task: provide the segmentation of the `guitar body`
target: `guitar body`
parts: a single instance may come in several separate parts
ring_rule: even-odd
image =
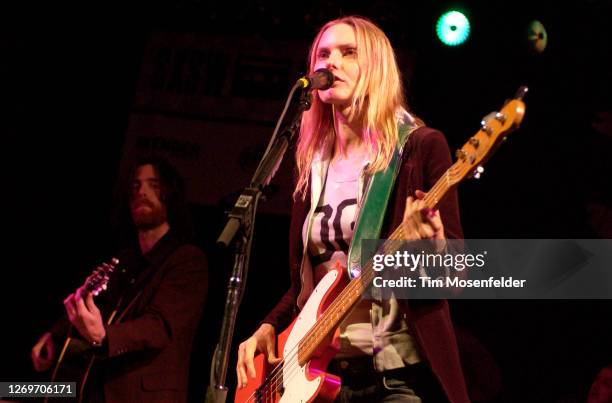
[[[299,315],[290,326],[277,337],[277,349],[282,352],[283,363],[277,367],[278,375],[271,375],[271,369],[265,360],[263,354],[258,354],[254,359],[256,374],[256,379],[249,379],[247,386],[236,391],[235,402],[279,402],[283,403],[298,402],[333,401],[339,392],[341,384],[339,377],[325,372],[330,361],[336,354],[339,348],[339,341],[336,333],[328,338],[329,342],[319,345],[316,353],[308,362],[300,364],[298,357],[299,343],[314,326],[330,304],[335,300],[347,283],[343,269],[339,267],[330,272],[319,282]]]
[[[90,344],[78,338],[68,336],[63,344],[59,359],[56,364],[50,380],[52,382],[76,382],[76,390],[79,401],[81,401],[85,385],[91,369],[95,360],[95,356],[92,351]],[[47,399],[44,401],[52,401],[55,399]]]

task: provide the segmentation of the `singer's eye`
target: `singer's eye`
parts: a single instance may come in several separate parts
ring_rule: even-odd
[[[343,55],[346,56],[353,57],[357,55],[357,49],[355,48],[348,48],[343,51]]]
[[[329,57],[329,51],[327,50],[320,50],[317,54],[317,58],[320,59],[325,59]]]

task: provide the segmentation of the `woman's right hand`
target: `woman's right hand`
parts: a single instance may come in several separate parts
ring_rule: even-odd
[[[253,359],[256,352],[263,353],[269,364],[274,365],[278,364],[281,360],[281,358],[276,357],[276,335],[275,328],[270,324],[264,323],[255,331],[253,335],[239,345],[238,356],[238,360],[236,368],[237,376],[237,384],[239,388],[244,388],[248,382],[248,377],[254,379],[256,375]]]
[[[54,343],[50,332],[43,334],[42,336],[32,349],[31,353],[31,357],[35,371],[42,372],[50,368],[54,360],[55,356],[55,352]]]

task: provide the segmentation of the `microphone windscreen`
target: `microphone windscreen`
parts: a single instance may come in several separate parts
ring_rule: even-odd
[[[327,90],[332,86],[334,81],[334,77],[332,73],[328,70],[324,68],[316,70],[314,74],[309,78],[310,82],[310,88],[312,89]]]

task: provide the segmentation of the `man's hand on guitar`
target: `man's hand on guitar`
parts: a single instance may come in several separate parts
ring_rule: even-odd
[[[274,328],[271,324],[264,323],[259,328],[252,336],[239,345],[238,356],[238,361],[236,369],[237,373],[237,381],[238,387],[242,388],[246,386],[248,382],[248,376],[255,379],[256,372],[253,360],[256,351],[264,354],[269,364],[274,365],[278,364],[282,358],[277,358],[275,353],[276,347],[276,333]]]
[[[82,336],[89,342],[97,344],[101,344],[106,335],[101,314],[99,310],[94,303],[92,294],[84,292],[82,286],[74,293],[69,295],[64,301],[64,303],[69,320]],[[83,294],[87,295],[83,299]]]
[[[444,228],[440,215],[439,210],[427,208],[424,200],[427,194],[420,190],[415,191],[416,198],[410,197],[407,198],[403,221],[403,229],[407,240],[431,239],[440,241],[445,239]]]
[[[31,354],[31,358],[33,363],[34,369],[38,372],[42,372],[48,370],[52,364],[54,360],[55,356],[55,348],[51,333],[47,332],[39,339],[32,349]]]

